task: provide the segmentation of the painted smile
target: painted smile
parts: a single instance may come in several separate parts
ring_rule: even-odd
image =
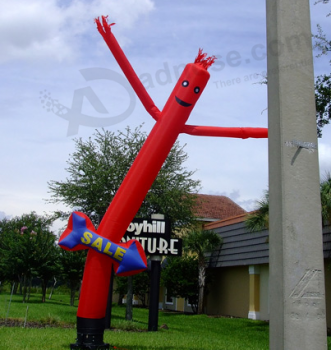
[[[176,96],[175,97],[176,101],[182,106],[187,107],[191,106],[193,104],[188,103],[184,101],[183,101]]]

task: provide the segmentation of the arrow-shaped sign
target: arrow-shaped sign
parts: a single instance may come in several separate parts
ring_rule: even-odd
[[[85,214],[78,212],[73,212],[70,217],[67,228],[61,236],[58,243],[63,249],[72,251],[86,249],[93,249],[98,252],[109,256],[113,260],[116,274],[120,276],[126,276],[138,273],[146,269],[147,265],[146,257],[143,249],[140,243],[134,239],[124,243],[116,244],[105,238],[97,234],[93,224],[89,218]]]

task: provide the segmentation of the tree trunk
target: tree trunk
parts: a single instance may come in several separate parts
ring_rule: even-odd
[[[46,299],[46,293],[47,285],[47,281],[43,279],[42,282],[42,303],[44,303]]]
[[[32,282],[32,277],[30,277],[29,280],[29,285],[27,297],[27,301],[29,302],[31,292]]]
[[[119,294],[118,301],[118,306],[121,306],[123,303],[124,294]]]
[[[27,289],[27,278],[25,274],[24,273],[23,282],[23,303],[27,302],[26,301]]]
[[[128,278],[128,289],[126,301],[126,314],[125,319],[129,321],[132,321],[132,311],[133,305],[132,307],[133,291],[133,278],[134,277],[130,276]]]
[[[23,289],[22,291],[23,285],[23,279],[24,275],[20,276],[18,276],[18,281],[19,283],[17,284],[16,293],[17,291],[18,285],[19,287],[19,294],[22,295],[23,293]]]
[[[15,281],[13,281],[14,287],[13,294],[16,295],[18,290],[18,288],[20,284],[20,280],[19,278]]]
[[[73,287],[70,289],[70,306],[74,306],[75,296],[75,289],[77,288]]]
[[[199,289],[198,308],[198,314],[202,314],[203,312],[204,293],[205,288],[205,284],[206,270],[204,262],[203,264],[199,264]]]
[[[82,286],[82,280],[80,280],[79,284],[78,299],[79,301],[80,299],[81,292]]]

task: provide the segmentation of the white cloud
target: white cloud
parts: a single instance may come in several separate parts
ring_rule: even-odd
[[[16,60],[27,60],[54,59],[58,61],[71,60],[78,56],[80,51],[78,36],[83,35],[90,35],[94,36],[96,31],[90,30],[95,27],[93,21],[96,16],[111,14],[111,21],[121,21],[121,29],[130,28],[142,15],[147,14],[153,9],[154,5],[151,0],[142,0],[138,2],[133,0],[116,1],[112,0],[108,1],[95,0],[88,2],[77,0],[72,1],[61,7],[56,0],[17,0],[10,2],[2,0],[0,16],[0,44],[2,53],[0,59],[0,63]]]
[[[39,0],[27,1],[19,0],[14,2],[7,2],[2,6],[2,10],[0,14],[0,42],[2,49],[1,61],[7,61],[13,59],[29,59],[40,56],[49,56],[54,55],[59,58],[67,49],[60,30],[64,23],[64,19],[61,9],[57,7],[55,1],[43,1]]]

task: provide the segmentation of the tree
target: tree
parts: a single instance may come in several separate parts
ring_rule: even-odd
[[[69,286],[70,290],[70,305],[74,306],[75,297],[76,291],[78,291],[80,287],[83,275],[85,262],[86,258],[86,250],[80,251],[73,251],[73,252],[60,249],[59,256],[59,268],[62,278],[66,281]]]
[[[128,126],[124,132],[96,131],[93,137],[84,142],[81,138],[75,140],[75,152],[69,157],[67,171],[69,175],[65,181],[52,181],[48,183],[51,195],[49,202],[56,203],[63,203],[85,213],[97,224],[104,214],[136,156],[147,136],[141,126],[131,130]],[[200,181],[191,179],[194,172],[186,169],[183,164],[189,158],[182,147],[176,142],[140,208],[137,217],[148,217],[153,213],[165,213],[172,223],[178,230],[194,223],[194,215],[192,210],[195,199],[194,193],[198,192]]]
[[[126,308],[125,319],[128,321],[132,321],[133,313],[133,276],[129,276],[128,278],[127,276],[127,284],[128,288],[127,289]]]
[[[34,211],[29,214],[24,214],[20,217],[16,217],[10,220],[4,219],[0,221],[0,269],[2,272],[2,278],[10,282],[19,282],[22,289],[23,286],[23,301],[26,301],[28,285],[32,277],[39,277],[42,282],[42,300],[45,301],[45,297],[47,282],[53,277],[56,272],[56,258],[57,256],[55,242],[55,237],[50,230],[50,226],[55,218],[51,216],[39,216]]]
[[[322,127],[330,123],[331,117],[331,74],[324,74],[316,77],[315,88],[316,109],[317,127],[318,136],[321,137],[322,135]],[[319,53],[317,57],[324,55],[328,55],[331,50],[331,41],[326,36],[321,26],[317,24],[317,34],[313,35],[315,42],[314,47],[318,49]],[[321,3],[328,4],[330,0],[318,0],[315,4]],[[331,12],[326,15],[330,16]]]
[[[17,284],[22,273],[23,266],[18,258],[18,253],[20,245],[22,240],[19,236],[20,231],[19,226],[22,227],[22,224],[16,224],[15,219],[11,220],[5,218],[0,221],[0,277],[1,281],[6,281]]]
[[[126,287],[128,286],[127,279],[126,277],[115,276],[114,281],[114,292],[118,294],[119,296],[118,301],[118,305],[122,305],[123,304],[122,301],[124,297],[127,293],[128,288]]]
[[[324,179],[321,183],[320,185],[321,197],[321,202],[322,214],[323,224],[331,224],[331,173],[327,173]]]
[[[325,74],[317,77],[315,84],[315,90],[316,110],[317,126],[318,136],[322,138],[322,128],[326,125],[330,123],[331,117],[331,74]]]
[[[246,227],[251,231],[259,231],[270,228],[269,227],[269,192],[265,191],[263,198],[259,201],[257,201],[257,207],[258,209],[251,213],[246,216],[245,223]]]
[[[141,303],[144,308],[146,305],[146,297],[149,293],[150,287],[150,276],[148,271],[145,271],[138,274],[132,276],[132,293],[137,296]],[[116,283],[115,292],[119,294],[120,300],[128,293],[128,277],[122,277],[116,276],[115,279]],[[128,296],[127,301],[128,303]]]
[[[198,277],[199,291],[198,310],[198,314],[203,313],[203,307],[204,295],[206,283],[206,270],[207,260],[206,254],[212,251],[221,245],[222,242],[221,237],[212,231],[202,230],[194,230],[189,232],[184,238],[184,251],[189,252],[197,257],[198,263],[198,270],[199,272]]]
[[[119,304],[123,303],[121,302],[122,298],[126,295],[126,308],[125,319],[128,321],[132,321],[133,311],[133,295],[136,295],[142,303],[142,306],[146,306],[145,302],[146,294],[150,293],[149,292],[150,278],[148,271],[145,271],[135,275],[127,277],[122,277],[116,276],[115,280],[116,282],[115,292],[119,294]]]
[[[193,312],[196,313],[198,308],[199,288],[199,264],[198,260],[196,256],[185,256],[181,257],[167,257],[164,268],[162,269],[161,278],[161,282],[163,286],[167,289],[167,295],[173,297],[178,297],[185,298],[191,305]]]
[[[269,195],[267,190],[265,192],[263,199],[257,202],[257,210],[247,215],[245,221],[246,227],[251,231],[260,231],[269,228]],[[323,226],[331,223],[331,173],[327,173],[325,178],[321,181],[320,185],[321,205],[321,212]]]
[[[59,249],[56,244],[56,236],[52,233],[44,229],[41,229],[40,232],[35,235],[35,242],[33,268],[35,270],[37,277],[39,277],[41,281],[42,295],[42,302],[46,302],[46,294],[48,282],[52,279],[58,274],[58,265]]]
[[[148,271],[144,271],[144,272],[137,274],[133,276],[133,292],[138,298],[141,302],[143,307],[147,306],[146,305],[146,295],[149,295],[150,289],[150,275]]]

